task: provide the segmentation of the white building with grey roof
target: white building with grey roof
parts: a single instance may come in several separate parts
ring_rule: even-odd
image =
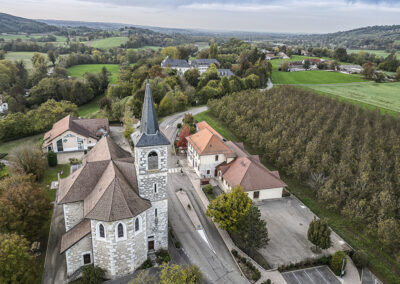
[[[178,73],[183,74],[188,70],[190,69],[190,66],[186,60],[180,59],[172,59],[168,57],[170,56],[166,56],[166,57],[161,63],[161,67],[164,68],[170,68],[176,70],[177,70]]]
[[[113,279],[132,273],[148,258],[148,253],[162,249],[168,249],[168,212],[167,189],[168,156],[169,140],[160,132],[155,111],[149,83],[147,82],[141,122],[140,134],[135,142],[134,156],[120,147],[109,137],[104,137],[84,156],[82,167],[66,178],[60,180],[59,190],[57,194],[57,203],[63,206],[66,233],[62,237],[60,250],[66,257],[68,282],[74,280],[81,273],[83,266],[93,264],[106,270],[106,277]]]

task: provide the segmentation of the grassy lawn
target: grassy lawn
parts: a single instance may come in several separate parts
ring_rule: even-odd
[[[31,59],[34,53],[35,52],[7,52],[5,55],[5,59],[10,61],[14,61],[23,60],[23,61],[25,64],[26,69],[32,69],[32,64]],[[40,53],[43,55],[47,58],[47,54],[45,53]]]
[[[86,73],[98,73],[102,71],[103,66],[106,67],[107,71],[111,73],[110,83],[115,84],[117,79],[120,72],[119,65],[117,64],[84,64],[80,65],[76,65],[71,67],[67,69],[67,75],[74,77],[82,77]]]
[[[109,38],[101,39],[88,42],[85,43],[95,48],[103,49],[107,49],[115,47],[119,47],[121,44],[125,44],[128,40],[128,37],[111,37]]]
[[[400,263],[397,263],[395,259],[381,248],[365,231],[365,227],[361,224],[356,224],[332,210],[328,209],[328,206],[324,202],[318,201],[313,193],[308,187],[303,185],[297,181],[288,176],[281,174],[281,177],[288,186],[289,191],[297,197],[317,215],[321,218],[327,218],[329,224],[333,230],[337,233],[356,250],[362,249],[368,254],[370,263],[370,269],[382,280],[386,283],[399,283],[400,267]],[[194,116],[198,120],[205,120],[213,127],[225,137],[234,141],[238,141],[229,128],[209,112],[211,111],[207,111]],[[263,162],[270,170],[277,170],[274,166]],[[257,154],[250,148],[246,147],[246,150],[253,154]]]
[[[95,98],[90,102],[84,105],[78,107],[78,113],[80,117],[86,117],[91,114],[97,112],[99,109],[99,101],[105,96],[103,95]]]
[[[307,86],[307,87],[317,91],[353,101],[377,107],[385,110],[389,110],[400,114],[400,82],[392,83],[383,83],[379,84],[370,82],[372,83],[366,84],[357,84],[330,85],[332,86],[327,85],[323,86],[319,85],[311,86]]]
[[[238,140],[234,133],[227,128],[223,127],[223,123],[217,118],[211,115],[210,111],[205,111],[194,116],[195,120],[199,121],[205,121],[225,138],[228,140],[237,141],[239,141]]]
[[[324,84],[343,83],[366,82],[366,80],[359,75],[351,75],[335,72],[324,71],[318,70],[313,71],[309,71],[289,72],[280,72],[278,71],[272,72],[272,82],[275,84]]]
[[[391,54],[383,50],[364,50],[348,49],[347,52],[348,54],[355,53],[364,52],[374,54],[378,55],[377,56],[386,58],[386,57]],[[398,59],[400,59],[400,54],[398,51]]]
[[[22,144],[24,143],[31,142],[38,142],[42,139],[44,134],[38,134],[32,136],[26,137],[19,139],[6,142],[2,143],[0,143],[0,153],[9,153],[11,152],[13,148],[17,147]],[[4,158],[6,159],[9,157],[7,156]]]
[[[55,167],[47,167],[41,180],[40,179],[40,184],[45,191],[47,196],[49,197],[51,201],[55,201],[56,191],[50,189],[50,185],[52,181],[57,181],[58,179],[57,174],[61,172],[62,171],[63,173],[60,178],[64,178],[68,176],[70,171],[70,165],[68,164],[60,164]]]

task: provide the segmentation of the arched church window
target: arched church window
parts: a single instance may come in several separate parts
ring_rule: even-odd
[[[99,224],[99,237],[104,238],[105,238],[105,232],[103,224]]]
[[[136,218],[135,223],[135,232],[138,232],[140,229],[140,222],[139,218]]]
[[[158,169],[158,154],[154,151],[153,151],[148,154],[148,170],[151,170]]]
[[[124,236],[124,228],[122,224],[123,223],[119,223],[117,229],[118,234],[118,238],[123,238]]]

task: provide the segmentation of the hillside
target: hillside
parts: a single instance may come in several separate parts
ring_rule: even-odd
[[[292,38],[300,42],[309,43],[314,46],[318,45],[325,46],[327,45],[338,46],[349,48],[375,49],[391,50],[396,49],[400,49],[400,25],[392,25],[390,26],[370,26],[351,30],[325,34],[296,35]]]
[[[53,26],[43,23],[32,20],[3,13],[0,13],[0,33],[44,33],[48,32],[57,31],[58,29],[57,27]]]

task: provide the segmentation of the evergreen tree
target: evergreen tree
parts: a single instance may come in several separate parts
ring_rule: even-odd
[[[326,220],[322,219],[318,219],[318,221],[314,216],[314,220],[310,223],[307,235],[309,241],[313,243],[316,247],[323,249],[327,249],[327,248],[331,247],[331,241],[330,237],[331,231]]]

